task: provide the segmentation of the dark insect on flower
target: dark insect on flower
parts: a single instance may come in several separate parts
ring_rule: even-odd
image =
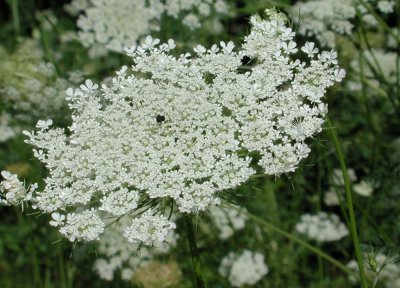
[[[165,116],[159,115],[157,115],[156,118],[157,123],[163,123],[161,122],[165,121]]]

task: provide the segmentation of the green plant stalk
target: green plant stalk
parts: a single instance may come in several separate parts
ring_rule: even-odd
[[[199,253],[197,247],[193,225],[192,219],[190,215],[186,215],[185,217],[186,225],[188,240],[192,262],[196,285],[197,288],[205,288],[206,286],[204,281],[202,277],[201,269],[201,265],[199,257]]]
[[[58,257],[59,271],[59,275],[60,279],[59,280],[64,288],[67,288],[68,286],[65,270],[64,256],[61,248],[58,245],[57,250]]]
[[[41,25],[39,30],[41,35],[42,43],[46,56],[47,59],[55,68],[56,75],[59,75],[59,70],[54,57],[51,51],[51,50],[48,37],[46,32],[42,25]]]
[[[318,248],[295,236],[281,229],[261,218],[241,209],[238,207],[231,205],[229,205],[230,208],[236,210],[240,213],[246,216],[256,222],[262,225],[268,229],[273,231],[287,238],[292,241],[297,243],[301,245],[314,253],[337,267],[344,272],[350,275],[354,275],[354,271],[353,271],[340,262],[324,252]]]
[[[369,81],[365,79],[362,82],[379,94],[384,97],[389,99],[389,100],[393,107],[399,120],[400,120],[400,109],[396,103],[396,102],[391,93],[386,93],[386,91],[374,85]]]
[[[18,7],[18,0],[12,0],[11,2],[11,6],[13,21],[13,23],[15,34],[17,37],[20,33],[20,21]]]
[[[323,201],[322,182],[322,170],[320,166],[318,164],[317,177],[317,192],[318,196],[317,211],[320,212],[321,210],[321,205]],[[320,284],[322,288],[324,277],[324,271],[322,259],[320,255],[317,255],[318,268]],[[321,150],[319,145],[317,146],[318,156],[321,154]],[[318,245],[319,250],[320,249],[320,245]]]
[[[342,196],[336,185],[335,184],[334,189],[336,194],[339,201],[339,205],[341,210],[341,213],[345,221],[347,227],[350,227],[350,221],[346,211],[346,208],[343,202]],[[326,156],[325,158],[326,166],[328,169],[328,175],[330,175],[329,181],[334,182],[332,181],[333,169],[331,164],[328,160]],[[325,129],[328,130],[330,129]]]
[[[348,209],[350,221],[350,228],[357,261],[358,264],[361,283],[362,288],[368,288],[364,269],[363,264],[363,257],[361,252],[360,245],[358,237],[354,210],[353,206],[352,197],[349,178],[345,161],[344,155],[335,130],[333,129],[328,129],[335,147],[336,152],[339,159],[340,164],[345,184],[345,190]],[[328,116],[327,122],[330,127],[334,127],[333,126],[331,121]]]

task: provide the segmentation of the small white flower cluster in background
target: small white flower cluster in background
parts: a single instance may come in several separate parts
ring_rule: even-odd
[[[389,14],[394,12],[395,5],[395,1],[391,0],[390,1],[386,0],[385,0],[378,1],[377,6],[377,7],[379,10],[381,12],[385,14]]]
[[[258,252],[253,252],[248,250],[244,250],[241,254],[237,254],[230,252],[227,256],[222,259],[219,269],[219,272],[222,276],[227,278],[230,284],[234,287],[240,287],[246,285],[254,285],[264,277],[269,272],[268,267],[265,263],[264,255]]]
[[[374,188],[371,182],[364,180],[363,180],[358,183],[353,185],[353,191],[358,194],[365,197],[368,197],[372,195]]]
[[[123,52],[124,47],[129,47],[136,44],[143,36],[151,32],[160,30],[160,21],[163,14],[171,16],[175,18],[182,18],[182,23],[191,29],[195,29],[201,27],[201,20],[216,13],[227,14],[228,7],[224,0],[154,0],[150,1],[142,0],[73,0],[70,4],[66,5],[66,10],[73,15],[79,15],[77,25],[80,30],[79,35],[80,40],[85,47],[94,47],[95,44],[99,44],[109,50],[117,52]]]
[[[344,181],[341,169],[334,169],[333,172],[332,181],[331,185],[328,190],[324,194],[324,203],[328,206],[338,206],[340,203],[338,196],[344,201],[345,200],[344,189]],[[367,197],[371,196],[373,192],[374,188],[373,183],[367,180],[362,180],[357,183],[358,179],[354,170],[350,168],[348,171],[349,179],[353,184],[352,188],[354,192],[362,196]]]
[[[343,177],[342,170],[341,169],[335,168],[333,171],[332,177],[329,189],[324,193],[324,203],[328,206],[338,206],[340,203],[338,196],[340,196],[343,202],[344,198],[344,185],[345,185]],[[355,172],[352,168],[347,169],[347,170],[350,182],[355,182],[357,181],[357,177]]]
[[[124,280],[128,281],[132,279],[132,277],[138,268],[152,260],[155,256],[167,253],[171,247],[176,247],[177,236],[172,230],[162,242],[154,241],[151,246],[143,246],[138,252],[139,244],[130,242],[121,234],[130,226],[131,220],[126,215],[116,223],[110,222],[110,226],[104,233],[99,241],[98,250],[97,250],[101,257],[94,262],[94,269],[102,279],[109,281],[113,280],[117,271],[120,271],[121,277]]]
[[[295,228],[297,232],[304,235],[308,238],[320,242],[326,242],[337,241],[349,235],[349,232],[346,226],[341,221],[337,215],[333,214],[328,214],[324,212],[320,212],[315,215],[305,214],[301,216],[300,222],[296,224]]]
[[[176,58],[169,53],[177,46],[172,39],[162,45],[159,40],[148,36],[143,45],[125,50],[135,63],[131,68],[123,66],[109,85],[100,86],[88,80],[77,89],[67,89],[67,98],[72,114],[72,123],[67,134],[63,129],[49,127],[50,121],[39,122],[37,131],[23,131],[29,138],[25,141],[34,147],[34,156],[47,166],[49,172],[45,188],[34,197],[35,205],[44,212],[67,211],[65,226],[74,223],[78,216],[87,211],[94,215],[99,213],[116,217],[127,214],[131,215],[133,226],[124,232],[129,240],[144,243],[162,239],[175,225],[164,216],[169,202],[179,212],[196,213],[220,202],[218,194],[229,189],[233,189],[245,182],[256,172],[250,165],[252,151],[260,154],[258,164],[265,174],[277,176],[295,171],[299,163],[311,151],[305,141],[320,131],[328,108],[322,101],[327,89],[343,78],[345,73],[337,66],[336,51],[323,51],[319,54],[310,42],[300,48],[308,57],[306,63],[292,57],[299,50],[294,39],[295,34],[276,14],[269,12],[270,19],[264,20],[258,16],[251,17],[252,29],[241,48],[235,49],[233,42],[223,42],[208,49],[199,45],[194,48],[195,54],[185,53]],[[81,236],[82,229],[63,230],[59,228],[72,240],[98,239],[93,234]],[[245,57],[257,59],[257,63],[242,71],[242,61]],[[101,234],[102,226],[96,221],[94,230]],[[142,213],[148,209],[159,213]]]
[[[227,3],[223,0],[165,0],[165,6],[166,14],[171,16],[175,18],[182,18],[182,24],[193,30],[202,26],[202,20],[207,17],[211,16],[211,14],[227,14],[229,9]],[[184,16],[180,16],[183,14]]]
[[[240,212],[230,207],[212,206],[208,209],[213,222],[219,231],[219,238],[222,240],[226,240],[234,234],[234,231],[241,230],[245,228],[246,221],[247,217],[239,213]]]
[[[38,186],[35,184],[31,185],[29,189],[26,189],[23,182],[18,179],[17,175],[11,173],[7,171],[1,171],[1,175],[3,179],[0,183],[0,204],[7,205],[19,205],[26,201],[29,201],[31,198],[33,193]]]
[[[367,278],[371,280],[372,283],[375,279],[377,276],[378,278],[379,287],[392,288],[400,288],[400,265],[396,259],[388,256],[382,253],[375,254],[364,254],[364,268]],[[358,263],[354,260],[352,260],[346,265],[351,269],[358,272],[359,270]],[[352,276],[350,278],[351,282],[356,282],[359,280]]]
[[[37,40],[33,39],[24,39],[12,55],[0,49],[0,105],[12,108],[15,117],[22,120],[31,121],[44,116],[51,117],[59,115],[62,108],[66,108],[65,91],[70,85],[75,83],[57,76],[54,66],[50,63],[43,61],[43,53]]]
[[[0,114],[0,142],[4,142],[14,137],[15,137],[16,134],[14,129],[10,124],[11,117],[10,116],[8,113],[2,112],[4,113]]]
[[[383,49],[372,49],[370,50],[363,50],[362,52],[365,59],[362,61],[364,77],[369,78],[370,83],[378,87],[381,85],[380,80],[376,79],[376,77],[373,71],[378,71],[385,80],[394,85],[397,80],[397,68],[400,63],[398,53],[390,51]],[[357,91],[361,90],[362,85],[356,85],[358,79],[355,79],[355,81],[349,81],[347,86],[350,90]],[[351,67],[357,74],[360,73],[360,62],[357,58],[351,61]],[[368,89],[368,94],[374,93]]]
[[[320,43],[324,46],[331,47],[331,48],[335,47],[335,33],[349,35],[352,33],[353,25],[350,21],[356,16],[356,10],[351,3],[351,1],[345,0],[312,0],[307,2],[299,1],[291,8],[293,19],[297,19],[296,22],[300,23],[299,32],[300,34],[308,36],[315,36]]]
[[[352,35],[354,26],[353,23],[355,19],[357,11],[362,15],[362,19],[367,25],[376,26],[377,22],[373,15],[369,13],[367,9],[359,1],[337,0],[313,0],[309,1],[298,1],[291,9],[292,18],[299,23],[299,33],[308,36],[315,36],[320,44],[331,48],[335,47],[336,35]],[[362,0],[373,7],[377,6],[377,10],[384,14],[388,14],[394,12],[394,1],[386,1]]]

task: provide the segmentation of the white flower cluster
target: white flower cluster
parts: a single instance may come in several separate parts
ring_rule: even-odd
[[[229,8],[227,4],[224,0],[165,0],[165,6],[166,14],[171,16],[175,18],[183,18],[181,23],[193,30],[202,26],[201,20],[214,14],[227,14]],[[184,16],[180,16],[183,14]]]
[[[340,204],[340,200],[338,197],[338,193],[341,198],[343,202],[344,192],[344,185],[345,185],[343,177],[342,170],[337,168],[334,168],[332,176],[331,185],[327,191],[325,191],[324,196],[324,203],[328,206],[336,206]],[[357,181],[357,177],[355,172],[351,167],[347,170],[350,182],[355,182]]]
[[[110,227],[106,229],[99,242],[97,251],[101,256],[95,261],[94,268],[101,278],[105,280],[110,281],[114,279],[116,271],[120,271],[122,280],[130,280],[138,268],[152,260],[155,256],[164,254],[168,252],[170,248],[175,246],[177,236],[171,231],[163,243],[157,241],[152,243],[152,246],[141,247],[139,252],[139,244],[129,242],[122,234],[126,229],[130,225],[131,221],[128,216],[124,216],[116,223],[110,223]]]
[[[337,241],[350,234],[346,226],[342,223],[337,215],[333,214],[328,214],[324,212],[320,212],[315,215],[305,214],[301,216],[300,222],[296,224],[295,228],[298,233],[303,234],[308,238],[320,242],[326,242]]]
[[[219,238],[222,240],[226,240],[234,234],[234,231],[241,230],[245,228],[246,221],[247,217],[240,213],[236,210],[232,208],[217,206],[210,206],[209,211],[210,215],[213,222],[219,231]]]
[[[374,188],[371,182],[370,182],[366,180],[363,180],[356,184],[354,184],[353,188],[354,192],[362,196],[367,197],[371,196],[373,192]]]
[[[136,44],[143,36],[151,32],[160,30],[160,21],[163,14],[171,16],[175,18],[183,18],[182,23],[191,29],[195,29],[201,27],[201,19],[216,13],[227,13],[228,8],[224,0],[154,0],[150,1],[142,0],[74,0],[66,6],[68,12],[74,15],[81,13],[78,18],[77,25],[80,30],[79,37],[83,45],[87,47],[94,47],[95,44],[99,44],[111,51],[122,52],[125,47],[129,47]]]
[[[14,129],[10,124],[11,117],[10,116],[8,113],[2,112],[4,113],[0,114],[0,142],[4,142],[14,137],[15,137],[16,134]]]
[[[291,9],[292,16],[295,21],[299,23],[299,34],[310,36],[315,36],[321,45],[334,48],[337,34],[350,36],[354,27],[353,23],[356,17],[357,11],[362,15],[362,19],[367,25],[376,26],[377,22],[375,18],[359,1],[337,0],[313,0],[309,1],[300,1],[293,5]],[[388,1],[362,0],[373,7],[377,6],[377,10],[385,14],[394,12],[394,1]]]
[[[383,1],[378,1],[377,6],[377,7],[379,10],[381,12],[385,14],[389,14],[394,12],[395,5],[395,1],[381,0]]]
[[[252,30],[241,50],[236,53],[233,42],[216,44],[209,49],[199,46],[195,47],[195,57],[188,53],[176,58],[169,54],[175,46],[174,40],[159,46],[159,40],[148,37],[142,46],[126,49],[135,62],[130,71],[124,65],[109,86],[103,85],[100,92],[98,85],[89,80],[77,90],[69,89],[67,94],[73,122],[67,136],[61,128],[49,129],[50,121],[38,123],[39,132],[25,132],[29,138],[26,142],[33,145],[35,157],[45,164],[49,171],[45,189],[36,196],[36,205],[46,213],[70,207],[83,207],[106,211],[115,215],[137,213],[135,207],[154,208],[164,201],[174,201],[180,212],[195,213],[219,202],[218,193],[236,187],[246,181],[256,171],[249,166],[252,159],[249,153],[257,151],[261,157],[258,164],[266,174],[277,175],[294,171],[299,163],[310,151],[305,140],[320,131],[327,108],[321,100],[327,89],[344,76],[344,71],[337,66],[337,55],[334,51],[318,54],[310,43],[301,48],[309,57],[308,63],[290,59],[297,50],[293,31],[277,19],[263,20],[259,17],[251,17]],[[165,230],[175,227],[163,216],[145,214],[147,217],[135,218],[134,225],[148,234],[139,237],[131,230],[125,234],[130,238],[147,242],[156,238],[163,239]],[[246,68],[241,68],[244,57],[256,58],[258,63]],[[161,229],[159,234],[154,229]]]
[[[20,118],[24,120],[36,119],[45,115],[48,117],[58,115],[61,109],[66,107],[65,94],[65,90],[72,84],[68,80],[57,77],[53,64],[42,61],[42,51],[39,47],[37,40],[31,39],[25,39],[19,46],[17,50],[12,55],[0,50],[0,104],[11,107],[14,113]]]
[[[1,175],[3,179],[0,183],[0,204],[7,205],[20,205],[25,201],[29,201],[31,198],[33,193],[37,187],[36,183],[32,185],[29,189],[26,189],[23,182],[18,179],[17,175],[11,173],[7,171],[1,171]]]
[[[395,259],[392,259],[386,255],[382,253],[378,253],[377,255],[364,255],[364,269],[368,278],[374,281],[378,271],[378,283],[381,285],[378,287],[393,288],[400,288],[400,264],[396,263]],[[354,259],[346,265],[351,269],[358,272],[359,268],[357,263]],[[354,276],[349,279],[354,282],[358,280]]]
[[[244,285],[254,285],[264,277],[269,271],[264,259],[264,255],[260,253],[247,250],[244,250],[240,255],[230,252],[227,256],[222,259],[221,264],[219,268],[219,272],[223,277],[227,277],[230,284],[234,287],[240,287]]]
[[[53,222],[58,220],[61,227],[59,231],[62,234],[72,242],[77,241],[89,241],[98,240],[100,235],[104,230],[105,225],[98,214],[94,209],[91,209],[80,212],[74,213],[68,213],[64,224],[63,219],[65,217],[59,217],[55,216],[58,214],[52,214],[53,218]]]
[[[125,230],[124,235],[131,243],[140,242],[149,245],[155,241],[162,242],[166,239],[171,230],[176,228],[176,224],[170,221],[162,215],[151,215],[153,214],[151,210],[147,210],[140,218],[136,218],[132,220],[132,224]]]
[[[353,25],[350,21],[356,16],[356,10],[350,1],[346,0],[311,0],[313,1],[304,2],[300,1],[291,7],[293,18],[298,20],[296,22],[300,23],[299,32],[300,34],[310,36],[315,36],[321,44],[332,48],[335,47],[335,33],[344,34],[348,35],[352,33]]]
[[[341,169],[334,169],[333,171],[332,182],[330,187],[324,194],[324,203],[328,206],[336,206],[340,204],[340,199],[337,197],[340,196],[343,202],[345,200],[344,189],[344,185],[345,185]],[[353,185],[352,187],[354,192],[362,196],[367,197],[371,196],[373,192],[374,188],[373,183],[367,180],[362,180],[357,183],[358,179],[354,170],[350,168],[348,171],[349,179]]]
[[[369,78],[370,83],[378,87],[381,85],[381,80],[378,80],[374,73],[375,70],[378,73],[390,84],[396,85],[397,77],[397,68],[400,63],[398,53],[381,49],[372,49],[370,50],[363,50],[362,52],[365,58],[362,63],[361,63],[356,59],[351,62],[351,67],[358,75],[360,72],[360,63],[363,64],[363,69],[364,77]],[[355,85],[354,81],[349,81],[348,86],[350,90],[354,90],[356,91],[361,89],[361,85]]]

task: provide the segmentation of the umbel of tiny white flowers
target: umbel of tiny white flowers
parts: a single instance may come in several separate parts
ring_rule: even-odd
[[[227,278],[230,284],[234,287],[242,287],[245,285],[254,285],[266,275],[269,271],[268,267],[265,263],[264,255],[258,252],[253,252],[246,249],[240,254],[238,254],[231,252],[226,256],[222,260],[218,271],[222,276]]]
[[[33,192],[37,189],[38,185],[33,183],[27,190],[25,187],[24,183],[20,181],[16,175],[11,173],[7,171],[2,171],[1,174],[3,180],[0,184],[0,204],[7,205],[21,205],[23,209],[23,203],[31,200]]]
[[[324,212],[320,212],[315,215],[305,214],[301,216],[301,221],[296,224],[295,228],[297,232],[306,236],[310,239],[315,240],[319,242],[324,242],[337,241],[350,234],[345,224],[343,224],[337,215],[333,214],[328,214]]]
[[[111,85],[99,87],[88,79],[78,90],[68,89],[67,94],[73,122],[67,135],[61,128],[49,128],[46,121],[39,124],[39,131],[25,132],[29,139],[25,141],[35,147],[34,156],[46,165],[49,172],[44,190],[36,194],[34,201],[40,210],[50,213],[55,212],[66,216],[65,220],[55,214],[53,218],[63,234],[71,240],[89,241],[98,238],[104,229],[101,217],[119,217],[129,214],[133,225],[123,233],[130,241],[148,243],[162,241],[175,224],[165,217],[168,205],[175,207],[178,212],[197,213],[219,202],[219,194],[240,185],[256,172],[250,165],[252,152],[258,152],[260,159],[257,164],[267,175],[277,175],[295,171],[299,162],[307,156],[310,150],[304,141],[321,130],[327,107],[321,100],[327,89],[344,76],[344,70],[338,69],[335,51],[318,53],[310,42],[300,49],[308,55],[307,63],[293,58],[298,51],[294,32],[272,12],[270,18],[265,20],[258,16],[251,17],[251,32],[245,39],[241,49],[236,49],[232,42],[213,45],[209,50],[200,45],[194,48],[195,55],[183,54],[176,58],[169,53],[176,47],[173,40],[160,45],[159,40],[148,37],[143,45],[126,50],[135,63],[129,70],[125,65],[119,70]],[[258,61],[243,74],[242,61],[246,57]]]
[[[134,0],[129,1],[123,0],[74,0],[64,8],[71,14],[80,14],[77,23],[79,30],[79,38],[84,46],[94,48],[96,44],[103,48],[117,52],[123,52],[123,48],[129,46],[136,44],[139,39],[151,32],[160,30],[160,22],[163,15],[167,15],[177,19],[182,19],[182,24],[193,30],[201,27],[202,21],[216,14],[226,14],[229,8],[224,0],[153,0],[149,1],[143,0]]]
[[[336,37],[339,35],[349,36],[353,33],[356,14],[360,15],[362,20],[366,26],[375,27],[379,24],[373,15],[365,7],[362,2],[366,3],[373,6],[376,13],[389,14],[394,12],[395,1],[377,0],[349,1],[347,0],[310,0],[306,1],[298,1],[291,7],[291,13],[295,21],[299,23],[299,33],[308,36],[315,36],[320,44],[327,47],[335,47]]]

